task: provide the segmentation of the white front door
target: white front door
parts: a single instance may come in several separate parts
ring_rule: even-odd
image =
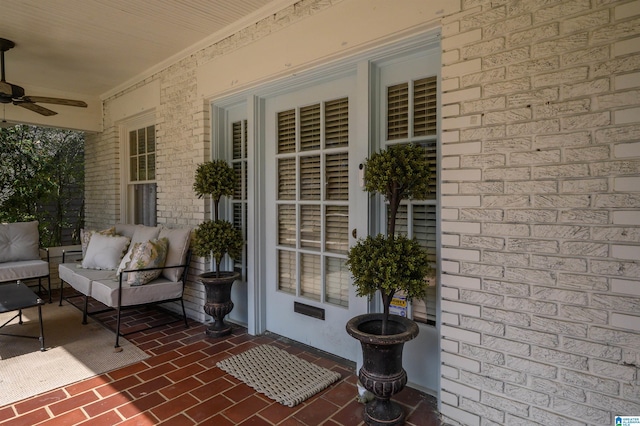
[[[355,236],[365,236],[367,231],[367,194],[359,185],[359,164],[367,157],[368,139],[366,134],[356,137],[356,79],[355,74],[266,99],[264,112],[265,152],[265,209],[264,213],[266,232],[266,330],[354,361],[359,353],[358,343],[345,332],[345,325],[351,317],[366,312],[366,299],[357,297],[345,264],[348,247],[355,242]]]

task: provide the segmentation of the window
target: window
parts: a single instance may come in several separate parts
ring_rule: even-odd
[[[128,183],[128,199],[129,203],[127,215],[129,223],[157,226],[157,201],[156,166],[156,149],[155,126],[153,125],[128,131],[129,178]]]
[[[278,290],[324,303],[347,307],[349,300],[349,273],[346,267],[346,255],[348,248],[349,191],[348,155],[349,143],[348,98],[340,98],[279,112],[277,128],[277,228]]]
[[[396,221],[396,232],[417,239],[427,252],[433,269],[437,266],[436,258],[437,188],[437,158],[438,154],[437,133],[437,76],[432,76],[395,84],[386,87],[386,144],[414,143],[421,146],[428,161],[431,173],[430,183],[431,193],[427,200],[413,200],[405,202],[401,205]],[[435,325],[436,317],[436,302],[437,290],[435,282],[431,282],[428,288],[426,297],[422,300],[414,300],[411,309],[412,318],[416,321]]]
[[[231,163],[237,177],[238,185],[230,201],[232,209],[232,220],[235,227],[241,230],[246,240],[247,230],[247,186],[248,182],[247,177],[247,120],[239,120],[231,123],[231,134],[232,154]],[[239,259],[235,259],[234,269],[246,276],[245,272],[246,264],[246,255]]]

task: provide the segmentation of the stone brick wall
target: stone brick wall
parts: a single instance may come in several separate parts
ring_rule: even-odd
[[[477,425],[587,425],[614,424],[614,415],[640,414],[640,113],[640,1],[574,0],[462,0],[462,12],[442,19],[443,70],[442,249],[442,413],[452,424]]]

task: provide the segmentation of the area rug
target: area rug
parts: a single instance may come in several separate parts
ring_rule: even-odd
[[[60,306],[56,303],[42,305],[46,352],[40,352],[40,343],[38,339],[24,338],[0,335],[0,407],[63,386],[144,360],[149,356],[126,339],[120,338],[121,352],[114,352],[115,334],[91,318],[88,324],[82,325],[82,313],[76,308],[69,305]],[[23,325],[18,324],[17,319],[1,329],[0,333],[7,333],[34,336],[39,336],[38,308],[30,308],[23,311]],[[0,314],[0,326],[15,314],[15,312]]]
[[[267,345],[261,345],[221,361],[216,364],[219,368],[240,380],[257,391],[283,405],[293,407],[326,388],[341,378],[340,374],[306,361],[273,346]]]

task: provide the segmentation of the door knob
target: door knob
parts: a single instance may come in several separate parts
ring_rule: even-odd
[[[352,233],[351,233],[353,238],[357,238],[357,230],[355,227],[352,231]]]

